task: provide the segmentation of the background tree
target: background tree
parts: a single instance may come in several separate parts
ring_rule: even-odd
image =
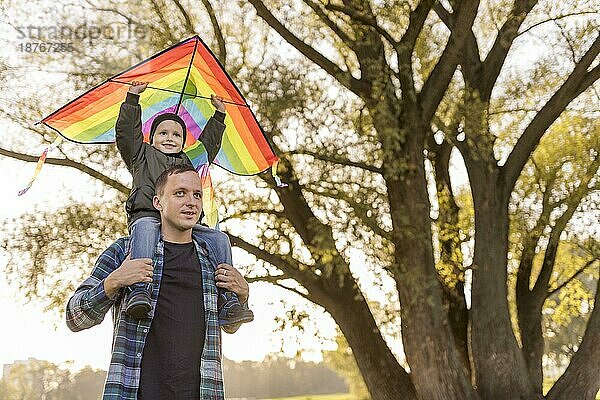
[[[47,361],[29,359],[29,360],[12,365],[8,373],[4,375],[0,381],[0,395],[2,399],[11,400],[92,400],[100,398],[107,372],[86,367],[78,372],[74,373],[67,368]]]
[[[326,351],[324,354],[324,363],[334,370],[341,374],[346,380],[349,386],[349,393],[359,400],[366,400],[370,399],[368,391],[352,354],[352,351],[341,334],[336,337],[337,349],[334,351]]]

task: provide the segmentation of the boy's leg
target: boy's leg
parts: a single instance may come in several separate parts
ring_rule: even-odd
[[[131,259],[146,258],[153,258],[156,246],[160,236],[160,220],[153,217],[143,217],[136,220],[131,227],[130,239]],[[144,283],[140,282],[129,286],[127,289],[126,304],[126,313],[133,317],[138,319],[146,317],[151,309],[151,304],[150,295],[152,287],[150,283]]]
[[[253,321],[254,317],[253,312],[241,304],[236,293],[218,287],[218,297],[219,325],[239,324]],[[207,250],[214,253],[217,264],[224,263],[232,265],[232,260],[231,247],[227,236],[223,233],[217,230],[209,228],[200,224],[196,224],[193,229],[193,235],[203,241],[206,242],[217,244],[218,249],[208,248]]]

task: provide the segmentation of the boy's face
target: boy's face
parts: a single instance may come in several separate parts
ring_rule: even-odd
[[[152,146],[164,153],[170,154],[173,153],[177,153],[181,151],[183,147],[183,133],[182,126],[177,122],[173,120],[165,120],[158,125],[155,131],[153,138]]]

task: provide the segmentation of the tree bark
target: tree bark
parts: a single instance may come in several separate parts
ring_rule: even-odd
[[[534,229],[534,233],[527,237],[523,244],[524,248],[521,257],[517,274],[516,297],[518,316],[518,321],[523,354],[527,364],[530,380],[535,391],[540,394],[542,393],[543,374],[542,373],[542,359],[544,343],[542,333],[542,309],[546,296],[540,298],[533,293],[530,289],[530,282],[534,256],[535,256],[535,249],[539,240],[538,229]],[[545,221],[541,228],[545,226]]]
[[[411,369],[411,378],[421,398],[434,400],[471,399],[478,398],[470,383],[469,374],[462,360],[450,327],[449,321],[443,305],[442,292],[434,262],[429,212],[430,207],[425,178],[422,136],[414,133],[418,130],[411,129],[412,134],[406,136],[405,151],[392,157],[405,163],[401,167],[402,175],[386,176],[392,219],[394,227],[395,260],[394,271],[401,304],[402,330],[403,344]]]
[[[542,324],[542,309],[546,296],[536,296],[531,293],[521,297],[517,302],[518,308],[519,327],[522,345],[522,350],[527,366],[529,376],[532,386],[536,393],[542,395],[543,383],[542,359],[544,352],[544,342]]]
[[[459,208],[454,199],[449,172],[450,164],[450,158],[453,147],[445,140],[441,145],[429,147],[435,174],[439,213],[437,223],[439,231],[440,253],[440,260],[441,268],[448,270],[452,275],[449,282],[443,282],[444,296],[444,306],[447,311],[451,329],[465,366],[470,372],[470,364],[468,348],[468,311],[464,291],[464,284],[463,257],[461,249],[460,231],[458,226],[459,220]]]
[[[526,361],[533,389],[541,396],[543,387],[542,357],[544,348],[544,342],[542,324],[542,310],[547,294],[547,288],[542,289],[536,284],[537,288],[530,289],[535,251],[544,228],[548,225],[551,211],[549,200],[552,191],[546,188],[542,200],[542,212],[533,229],[526,233],[517,273],[516,292],[517,315],[523,355]]]
[[[396,400],[400,398],[408,400],[415,400],[422,397],[418,396],[413,385],[407,377],[406,373],[400,365],[382,337],[379,329],[375,323],[366,302],[361,293],[357,292],[355,296],[349,297],[345,295],[333,304],[327,304],[327,308],[333,316],[349,344],[366,385],[373,400]]]
[[[469,175],[472,183],[475,214],[475,244],[473,266],[472,315],[472,345],[477,387],[482,398],[492,400],[530,399],[535,398],[528,376],[527,366],[513,332],[508,305],[507,274],[508,236],[508,199],[503,196],[501,186],[497,184],[497,171],[493,165],[488,168],[481,168],[476,171],[470,170]]]

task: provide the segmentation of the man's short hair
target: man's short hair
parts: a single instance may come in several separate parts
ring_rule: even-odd
[[[167,169],[160,174],[156,181],[155,188],[156,194],[159,196],[163,194],[169,176],[183,173],[188,172],[192,172],[196,173],[196,170],[190,165],[185,164],[181,165],[172,166]]]

